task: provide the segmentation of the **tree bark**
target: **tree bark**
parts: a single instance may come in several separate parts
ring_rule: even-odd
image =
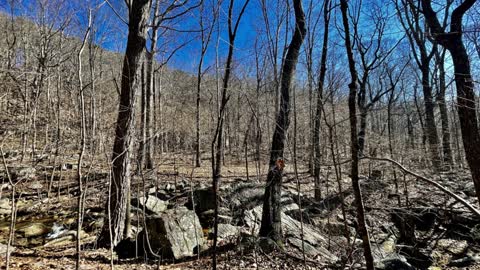
[[[120,101],[115,133],[115,137],[112,156],[112,173],[111,194],[108,202],[105,207],[111,221],[105,222],[98,242],[100,246],[108,246],[117,244],[125,237],[125,223],[127,216],[127,205],[131,202],[129,201],[130,191],[130,159],[132,148],[134,130],[135,102],[135,95],[140,83],[138,71],[141,63],[142,57],[146,42],[147,24],[150,12],[151,0],[138,0],[130,2],[129,11],[129,31],[126,51],[123,64],[121,86]],[[110,239],[110,231],[112,235],[112,239]]]
[[[438,68],[439,76],[438,80],[439,88],[437,102],[439,106],[440,112],[442,131],[442,140],[443,160],[445,165],[449,167],[453,166],[453,157],[451,148],[450,143],[450,128],[448,114],[448,110],[446,104],[445,96],[446,92],[446,77],[444,64],[445,54],[444,50],[441,55],[436,51],[436,59]]]
[[[295,30],[283,64],[281,84],[281,93],[280,107],[276,119],[276,123],[271,146],[269,168],[265,190],[263,206],[262,220],[259,235],[265,237],[269,237],[278,243],[282,243],[281,212],[280,204],[281,192],[282,173],[284,165],[284,151],[286,136],[289,125],[290,97],[290,90],[299,56],[300,49],[306,33],[305,20],[305,16],[302,5],[301,0],[293,0],[293,4],[295,13]]]
[[[430,0],[422,0],[423,11],[427,22],[431,30],[432,35],[438,43],[446,48],[451,54],[454,67],[455,81],[457,92],[458,113],[460,121],[460,125],[464,148],[468,165],[469,165],[475,187],[476,193],[480,204],[480,134],[476,110],[475,95],[473,81],[471,73],[470,61],[465,47],[462,40],[462,19],[464,14],[475,4],[476,0],[464,0],[451,14],[450,32],[446,33],[442,28],[438,20],[436,13],[432,9]]]
[[[156,53],[156,49],[158,37],[159,22],[157,21],[159,16],[160,4],[160,0],[155,1],[154,11],[153,15],[154,15],[152,26],[150,41],[150,49],[145,53],[146,59],[146,71],[145,78],[146,76],[145,95],[145,111],[144,109],[145,117],[145,121],[144,125],[145,131],[144,152],[144,163],[145,169],[152,169],[153,167],[154,138],[152,138],[153,134],[153,128],[152,119],[154,114],[153,110],[154,104],[154,96],[153,94],[155,90],[154,77],[154,58]]]
[[[323,94],[326,71],[326,65],[328,49],[329,28],[330,14],[331,3],[330,0],[325,0],[324,5],[324,30],[322,50],[320,66],[320,71],[318,85],[316,105],[314,124],[313,145],[314,143],[314,160],[313,173],[315,182],[314,185],[314,194],[315,200],[320,201],[322,196],[321,192],[320,173],[320,159],[321,155],[320,142],[320,127],[321,115],[323,104]]]
[[[441,165],[441,159],[439,149],[439,141],[438,134],[435,121],[434,111],[435,105],[433,100],[432,89],[430,83],[430,78],[429,63],[430,61],[422,57],[422,64],[421,68],[422,80],[422,87],[424,99],[425,117],[425,129],[426,137],[429,147],[430,154],[433,166],[435,170],[440,169]]]

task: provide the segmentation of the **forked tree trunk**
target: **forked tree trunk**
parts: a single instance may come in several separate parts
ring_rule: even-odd
[[[295,13],[295,30],[283,64],[281,84],[281,95],[279,111],[276,117],[276,123],[272,141],[270,156],[269,168],[265,190],[261,225],[259,235],[271,238],[278,243],[282,243],[281,212],[280,202],[281,194],[282,175],[284,164],[284,150],[287,132],[289,125],[290,97],[290,90],[299,56],[300,49],[304,39],[306,31],[305,22],[305,16],[302,5],[301,0],[293,0],[293,4]]]
[[[438,20],[436,13],[432,9],[430,0],[422,0],[422,6],[426,20],[436,41],[450,52],[454,66],[455,80],[457,91],[458,112],[464,148],[466,156],[467,162],[470,168],[477,196],[480,203],[480,134],[476,109],[475,96],[473,80],[471,73],[470,61],[465,47],[462,40],[462,23],[463,15],[475,4],[476,0],[464,0],[451,14],[450,32],[446,33],[442,28]]]
[[[112,157],[112,182],[110,185],[111,190],[109,199],[105,207],[105,212],[108,216],[105,222],[98,242],[100,246],[108,246],[117,244],[125,237],[126,220],[128,215],[127,210],[129,204],[130,188],[130,158],[132,150],[133,136],[134,131],[135,101],[136,92],[140,84],[140,80],[138,72],[146,42],[147,26],[151,5],[151,0],[137,0],[132,2],[128,7],[129,13],[129,31],[126,51],[123,64],[121,84],[120,102],[116,126],[114,143]]]

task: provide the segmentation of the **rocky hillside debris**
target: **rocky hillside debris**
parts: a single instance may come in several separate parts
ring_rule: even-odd
[[[135,207],[138,207],[143,210],[144,207],[146,211],[146,212],[150,214],[159,214],[163,212],[167,209],[168,205],[168,202],[162,200],[152,195],[147,195],[145,196],[141,196],[137,198],[132,199],[131,205]]]
[[[0,259],[2,259],[2,260],[6,257],[7,253],[7,245],[0,243]],[[10,246],[8,250],[8,253],[11,254],[15,249],[15,247],[11,246]]]
[[[445,239],[439,239],[436,244],[437,248],[438,248],[453,255],[461,255],[465,253],[468,247],[468,245],[467,241],[463,240]]]
[[[202,228],[208,229],[209,228],[213,228],[215,215],[214,214],[214,209],[210,209],[210,210],[205,211],[198,214]],[[221,223],[230,224],[234,221],[231,215],[230,209],[223,207],[219,207],[218,212],[218,222]]]
[[[36,237],[46,235],[52,230],[49,227],[42,223],[39,223],[35,222],[33,223],[27,224],[17,229],[17,232],[27,238],[32,237]]]
[[[475,197],[476,195],[475,187],[473,182],[471,181],[469,181],[464,184],[466,185],[463,185],[463,191],[467,196],[471,197]]]
[[[184,207],[179,207],[177,208],[169,209],[159,214],[147,218],[146,223],[146,228],[140,233],[142,237],[146,236],[149,244],[153,253],[164,257],[168,257],[178,259],[194,256],[197,251],[204,245],[204,241],[202,229],[198,218],[195,212]]]
[[[226,242],[233,242],[240,236],[242,229],[241,227],[228,224],[219,223],[218,226],[218,234],[217,234],[219,242],[225,241]],[[213,228],[212,229],[209,234],[209,238],[213,240],[213,233],[214,235]]]
[[[368,180],[373,181],[378,181],[382,179],[383,177],[383,170],[379,169],[373,169],[371,172],[369,177]]]
[[[73,230],[68,230],[70,231],[65,231],[61,233],[43,245],[45,247],[60,247],[73,245],[75,243],[77,236],[77,231]],[[80,233],[80,236],[82,240],[82,242],[89,242],[93,241],[96,236],[94,236],[90,237],[83,229]]]
[[[51,231],[47,234],[46,239],[55,239],[59,237],[65,233],[66,231],[65,227],[62,225],[56,222],[54,222],[52,226]]]
[[[10,167],[9,170],[10,175],[13,181],[16,182],[22,180],[29,180],[36,179],[36,174],[37,172],[35,168],[33,167]]]
[[[383,259],[376,263],[376,264],[375,268],[381,270],[415,270],[416,268],[411,265],[404,256],[396,254],[390,257]]]
[[[262,203],[263,201],[263,197],[265,190],[264,185],[259,183],[238,183],[233,185],[229,188],[228,193],[226,196],[226,201],[235,209],[242,208],[246,209],[250,209]]]
[[[398,257],[396,253],[396,244],[397,240],[394,235],[391,235],[382,234],[378,235],[375,235],[372,240],[376,240],[372,242],[372,254],[376,262],[380,262],[387,259],[397,258]]]
[[[323,247],[318,245],[314,246],[310,244],[306,241],[305,240],[302,247],[302,240],[298,238],[289,238],[288,237],[287,242],[296,248],[297,250],[302,251],[302,248],[304,248],[305,254],[312,257],[318,257],[331,260],[333,262],[337,260],[339,259],[333,255],[327,249]]]
[[[313,221],[312,225],[321,229],[321,231],[331,236],[346,236],[346,231],[345,224],[343,223],[332,220],[329,220],[325,218],[314,218]],[[355,235],[355,232],[353,228],[349,226],[347,226],[348,234],[350,236]]]
[[[303,236],[304,240],[308,245],[309,253],[312,254],[322,255],[322,257],[333,262],[339,259],[325,248],[328,244],[327,240],[312,226],[308,224],[303,224]],[[288,242],[301,250],[301,245],[302,233],[300,221],[294,219],[288,215],[283,211],[281,215],[282,221],[282,228],[285,236]],[[245,211],[245,223],[256,234],[258,234],[262,215],[262,205],[259,205],[251,210]],[[298,210],[298,205],[290,204],[284,209],[291,210],[297,208]]]
[[[195,189],[193,192],[193,196],[195,211],[196,213],[200,213],[204,212],[208,210],[214,209],[215,205],[215,198],[213,189],[210,187],[211,188],[207,188]],[[189,196],[189,203],[191,206],[191,199]]]
[[[477,224],[471,228],[470,231],[470,235],[473,241],[478,242],[476,243],[480,242],[480,224]]]
[[[448,266],[453,267],[466,268],[473,265],[478,265],[476,264],[480,263],[480,257],[479,252],[475,252],[475,253],[468,254],[464,257],[463,257],[456,259],[452,259],[448,264]]]
[[[8,198],[4,198],[0,200],[0,215],[10,215],[11,213],[11,207],[10,200]]]

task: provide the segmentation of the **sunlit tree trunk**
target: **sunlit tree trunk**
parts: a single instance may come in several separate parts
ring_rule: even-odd
[[[122,69],[120,101],[116,125],[112,159],[112,182],[110,186],[110,197],[105,207],[105,212],[108,216],[105,222],[98,242],[100,246],[116,245],[124,238],[126,234],[125,230],[127,217],[127,207],[129,203],[130,191],[130,172],[131,168],[130,159],[133,143],[135,108],[135,98],[140,82],[138,71],[141,64],[143,52],[146,44],[147,24],[150,13],[151,4],[151,0],[137,0],[132,2],[128,7],[129,15],[129,29],[127,45]],[[110,240],[110,231],[113,237]]]
[[[290,99],[290,93],[301,46],[303,42],[306,32],[305,21],[305,15],[303,9],[301,0],[293,0],[293,5],[295,13],[295,30],[282,67],[281,92],[280,106],[276,118],[276,123],[271,145],[270,155],[269,168],[265,190],[261,225],[259,235],[271,238],[278,243],[282,243],[281,210],[280,204],[282,176],[284,165],[284,152],[286,137],[289,125]]]

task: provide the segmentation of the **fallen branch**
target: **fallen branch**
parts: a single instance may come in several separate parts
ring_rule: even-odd
[[[450,196],[470,210],[470,211],[478,217],[480,217],[480,211],[468,202],[454,193],[449,190],[437,182],[435,181],[422,176],[405,168],[405,167],[396,161],[389,158],[383,158],[369,157],[365,156],[360,159],[366,159],[380,161],[386,161],[392,163],[402,170],[404,173],[409,174],[415,177],[436,187],[446,194]]]

